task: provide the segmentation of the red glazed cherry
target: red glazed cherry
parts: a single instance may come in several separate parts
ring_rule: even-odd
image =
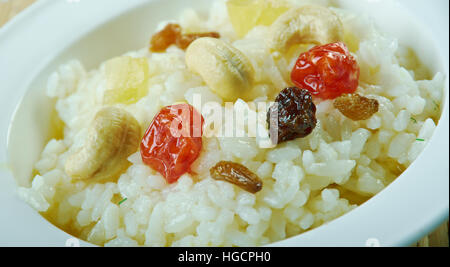
[[[143,162],[164,176],[168,183],[174,183],[185,173],[190,171],[190,166],[198,157],[202,148],[202,129],[204,122],[203,117],[191,106],[187,104],[179,104],[163,108],[156,116],[144,136],[140,146],[141,155]]]
[[[291,74],[291,81],[297,86],[303,89],[307,89],[313,95],[323,99],[333,99],[338,97],[345,93],[353,93],[357,90],[360,71],[359,66],[355,59],[350,53],[345,45],[341,42],[337,42],[321,46],[317,46],[306,52],[301,54],[296,63]]]

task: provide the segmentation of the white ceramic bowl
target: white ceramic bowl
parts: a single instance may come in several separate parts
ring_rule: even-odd
[[[121,1],[99,0],[92,1],[76,0],[58,1],[40,0],[18,16],[0,30],[0,165],[0,224],[0,245],[64,246],[70,236],[49,223],[30,207],[19,199],[15,193],[17,185],[29,184],[33,164],[38,158],[48,136],[50,112],[53,104],[45,95],[46,78],[60,64],[71,58],[79,58],[88,69],[96,68],[100,62],[128,51],[137,49],[145,46],[159,21],[177,18],[183,8],[190,6],[204,12],[208,11],[210,0],[185,1],[181,0],[135,0]],[[430,232],[448,217],[449,207],[449,153],[448,82],[447,78],[443,115],[432,139],[420,157],[389,187],[357,209],[323,226],[299,236],[274,244],[280,246],[365,246],[368,240],[384,246],[402,246],[411,244]],[[448,77],[449,17],[447,0],[431,1],[391,0],[341,0],[343,5],[358,12],[367,13],[373,17],[382,31],[399,38],[400,42],[409,45],[415,49],[424,63],[434,72],[441,71]],[[80,245],[90,245],[82,241]]]

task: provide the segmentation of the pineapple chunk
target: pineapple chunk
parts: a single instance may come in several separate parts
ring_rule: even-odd
[[[127,104],[133,104],[135,103],[148,94],[149,67],[147,58],[118,57],[107,61],[105,67],[107,84],[106,85],[107,89],[104,95],[104,104],[114,104],[118,103]]]
[[[251,29],[258,25],[270,26],[278,17],[289,9],[289,4],[284,0],[229,0],[227,3],[227,7],[231,22],[235,30],[240,38],[244,37]]]

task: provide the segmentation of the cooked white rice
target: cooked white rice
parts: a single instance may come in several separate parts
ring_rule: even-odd
[[[104,64],[95,70],[87,72],[79,61],[73,60],[62,66],[48,79],[47,96],[57,99],[56,110],[64,125],[64,139],[49,141],[35,167],[38,174],[34,177],[30,188],[19,188],[19,195],[54,224],[78,237],[98,245],[113,246],[250,246],[263,245],[297,235],[343,215],[385,188],[417,158],[431,137],[438,121],[445,77],[439,72],[432,78],[407,47],[400,46],[396,40],[379,33],[368,18],[356,16],[335,8],[344,23],[347,39],[361,68],[359,94],[377,99],[380,104],[380,111],[367,121],[356,122],[346,118],[334,109],[331,101],[323,101],[317,105],[318,126],[308,138],[294,140],[270,149],[261,149],[254,138],[203,138],[203,152],[191,168],[198,176],[185,174],[174,184],[168,185],[163,177],[142,162],[139,151],[128,159],[133,164],[115,183],[95,184],[83,181],[73,181],[64,171],[65,161],[72,152],[81,147],[89,125],[98,110],[102,109],[105,84]],[[268,28],[263,26],[256,27],[243,39],[237,40],[222,1],[215,1],[209,18],[202,18],[193,10],[185,10],[178,22],[188,31],[219,31],[223,39],[227,40],[249,57],[256,71],[257,88],[254,98],[261,101],[274,99],[280,90],[288,85],[290,71],[299,53],[308,48],[299,48],[289,61],[274,58],[266,47]],[[202,93],[203,102],[211,101],[222,102],[203,82],[201,78],[186,69],[184,51],[171,46],[166,53],[153,54],[144,49],[126,54],[133,57],[148,57],[151,77],[148,95],[135,104],[121,106],[135,116],[144,131],[157,113],[162,107],[181,101],[191,102],[193,93]],[[232,160],[247,166],[263,180],[263,190],[256,194],[251,194],[229,183],[213,180],[209,175],[209,169],[221,160]],[[306,1],[292,1],[300,5]],[[125,197],[125,202],[118,204]]]

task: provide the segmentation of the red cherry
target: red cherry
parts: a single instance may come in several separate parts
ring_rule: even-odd
[[[168,183],[174,183],[184,174],[190,171],[190,167],[194,161],[198,158],[202,148],[202,131],[204,120],[202,116],[191,106],[187,104],[180,104],[171,106],[164,108],[156,115],[144,136],[140,146],[141,156],[144,163],[160,173],[165,177]]]
[[[333,99],[338,97],[345,93],[354,93],[358,86],[360,70],[357,62],[343,42],[339,42],[315,47],[308,51],[300,55],[295,65],[291,74],[291,81],[297,86],[303,89],[307,89],[313,95],[323,99]]]

